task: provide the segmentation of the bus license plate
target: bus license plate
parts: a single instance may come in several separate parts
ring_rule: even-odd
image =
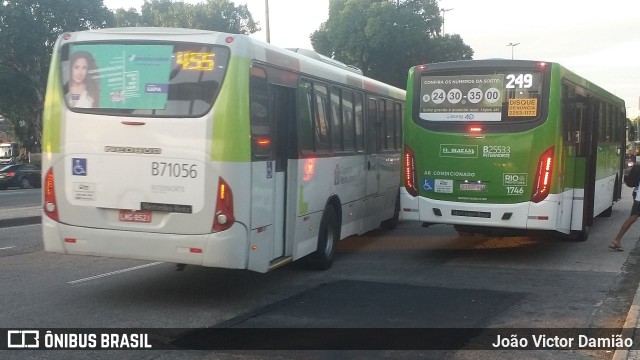
[[[486,189],[486,185],[485,184],[469,183],[462,183],[464,184],[460,184],[460,190],[471,191],[483,191]]]
[[[152,218],[152,211],[147,211],[141,210],[143,211],[129,210],[119,210],[119,220],[122,222],[150,223]]]

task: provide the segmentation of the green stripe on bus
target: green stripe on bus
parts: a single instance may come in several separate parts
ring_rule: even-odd
[[[59,65],[60,57],[58,52],[54,50],[48,80],[44,106],[43,119],[42,151],[46,153],[57,153],[60,151],[61,137],[61,127],[62,101],[63,97],[60,82],[60,74]]]
[[[249,73],[251,62],[248,58],[231,57],[223,86],[215,103],[213,113],[212,143],[210,157],[211,161],[251,162],[251,153],[249,137],[249,96],[247,90],[249,86]]]

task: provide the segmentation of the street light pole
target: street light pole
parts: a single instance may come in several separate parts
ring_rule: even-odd
[[[269,43],[270,43],[270,35],[269,16],[269,7],[268,0],[265,0],[265,11],[266,35],[266,42]]]
[[[521,43],[513,43],[511,42],[506,45],[506,46],[510,46],[511,47],[512,59],[513,61],[514,57],[514,47],[520,44]]]
[[[453,10],[453,8],[448,8],[450,9],[440,9],[440,10],[442,13],[442,34],[443,38],[445,34],[445,26],[444,28],[445,22],[445,13],[449,11]]]

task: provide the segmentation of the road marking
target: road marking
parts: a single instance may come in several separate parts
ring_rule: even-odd
[[[67,284],[71,284],[71,285],[93,280],[105,277],[122,273],[136,270],[157,265],[165,263],[163,262],[153,262],[155,263],[151,263],[143,265],[125,269],[107,273],[80,279],[67,282]]]
[[[6,247],[0,248],[0,250],[6,250],[11,249],[16,247],[14,246],[9,246],[11,247]]]

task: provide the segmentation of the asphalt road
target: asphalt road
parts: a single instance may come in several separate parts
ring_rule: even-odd
[[[295,263],[266,274],[191,266],[177,272],[174,264],[46,253],[42,249],[40,224],[0,228],[0,328],[136,328],[149,330],[157,351],[9,351],[6,358],[74,358],[175,359],[299,359],[382,359],[465,358],[611,359],[612,349],[480,351],[497,333],[508,336],[516,329],[542,329],[550,334],[557,328],[580,333],[589,329],[617,329],[623,326],[640,279],[640,253],[636,249],[639,225],[634,225],[623,240],[624,252],[611,252],[606,246],[628,214],[630,199],[627,193],[624,200],[616,204],[611,218],[597,218],[588,241],[582,243],[565,241],[549,234],[509,237],[458,235],[451,226],[437,225],[425,228],[418,223],[403,223],[391,232],[378,231],[341,241],[333,268],[323,272],[310,271]],[[442,331],[448,337],[434,336],[440,351],[425,351],[434,343],[416,344],[416,337],[435,335],[411,329],[476,329],[450,333]],[[215,329],[248,330],[238,349],[217,339]],[[318,350],[300,352],[309,343]],[[287,328],[302,329],[297,333],[286,332]],[[410,329],[396,334],[389,329]],[[280,350],[266,351],[270,346]]]
[[[39,206],[41,203],[41,189],[38,188],[34,189],[25,189],[12,188],[4,190],[0,190],[0,210],[4,210],[17,208],[22,207]]]

